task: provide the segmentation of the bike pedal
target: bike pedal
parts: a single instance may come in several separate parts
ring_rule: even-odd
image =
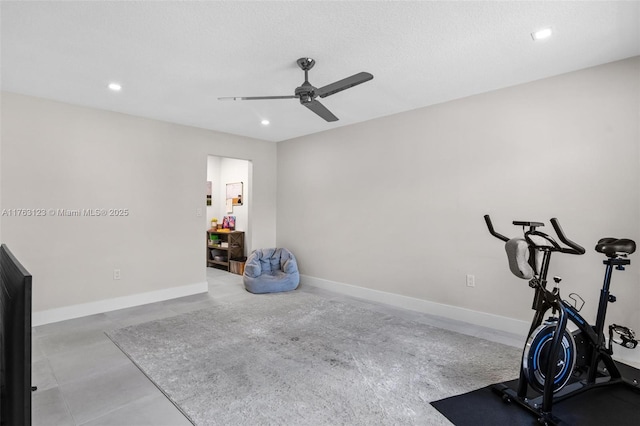
[[[626,336],[622,336],[621,338],[621,342],[619,344],[624,347],[630,349],[634,349],[638,346],[638,341],[634,339],[627,338]],[[618,342],[613,341],[617,344]]]
[[[629,349],[635,349],[638,344],[638,340],[635,339],[635,332],[627,327],[613,324],[609,326],[610,332],[610,340],[617,344]],[[613,333],[617,335],[614,339]]]

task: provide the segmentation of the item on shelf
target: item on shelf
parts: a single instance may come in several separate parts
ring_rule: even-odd
[[[218,225],[218,219],[214,217],[214,218],[211,219],[211,229],[217,229]]]
[[[235,229],[235,225],[236,217],[234,216],[224,216],[223,219],[223,229],[228,229],[233,230]]]
[[[215,255],[214,258],[215,261],[224,262],[228,261],[227,260],[227,257],[222,255]]]
[[[245,263],[247,259],[247,257],[241,257],[239,258],[232,258],[230,261],[230,272],[235,274],[242,275],[243,275],[244,271]]]

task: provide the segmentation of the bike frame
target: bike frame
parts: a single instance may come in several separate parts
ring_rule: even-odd
[[[606,265],[605,279],[601,291],[596,320],[596,325],[592,327],[579,313],[577,309],[566,301],[561,299],[559,291],[556,287],[551,291],[546,288],[546,275],[551,251],[545,251],[540,277],[531,280],[531,284],[536,290],[533,308],[536,310],[529,335],[543,322],[547,311],[552,309],[559,314],[550,351],[554,356],[549,357],[547,368],[547,372],[553,371],[555,362],[560,352],[563,332],[566,328],[569,321],[573,323],[587,340],[587,346],[590,351],[590,362],[587,379],[581,381],[568,384],[554,395],[553,390],[554,375],[546,373],[543,393],[539,398],[527,399],[528,382],[521,367],[517,392],[515,401],[543,417],[552,420],[552,407],[554,403],[596,386],[601,386],[623,381],[622,377],[615,363],[611,357],[612,351],[606,347],[604,331],[604,325],[610,293],[610,286],[613,267],[621,268],[631,263],[628,259],[610,258],[602,262]],[[598,380],[597,367],[601,360],[607,369],[609,376]]]
[[[543,223],[535,222],[522,222],[514,221],[512,224],[530,228],[523,234],[529,246],[529,263],[535,273],[528,284],[536,290],[532,307],[535,312],[528,337],[544,322],[546,313],[551,309],[554,316],[557,312],[557,319],[548,358],[543,393],[535,398],[527,398],[528,382],[521,362],[517,392],[503,384],[494,385],[493,390],[508,401],[512,401],[536,415],[546,424],[557,424],[560,420],[552,415],[552,408],[554,403],[596,387],[622,383],[638,389],[638,382],[624,379],[621,374],[612,357],[611,342],[607,349],[604,332],[604,328],[608,303],[616,300],[610,293],[610,286],[613,268],[624,270],[624,265],[630,264],[630,260],[617,257],[610,257],[602,262],[606,265],[604,281],[600,296],[595,326],[591,326],[579,313],[577,309],[569,303],[561,299],[559,288],[555,286],[552,290],[547,289],[547,276],[552,252],[572,254],[585,254],[585,249],[567,238],[555,217],[551,222],[559,239],[568,247],[562,247],[550,236],[536,230]],[[563,335],[569,321],[576,325],[586,342],[581,348],[588,351],[584,356],[590,356],[589,361],[587,378],[566,385],[554,394],[553,389],[555,377],[552,373],[560,356]],[[507,242],[508,238],[494,230],[489,216],[485,214],[485,221],[490,233],[497,238]],[[598,365],[602,361],[607,370],[608,376],[598,378]],[[543,257],[540,266],[536,264],[536,252],[543,252]],[[542,237],[547,242],[537,244],[533,236]],[[581,352],[576,348],[576,354]]]

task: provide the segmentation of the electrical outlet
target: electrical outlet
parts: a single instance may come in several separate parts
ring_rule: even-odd
[[[202,208],[197,208],[196,211],[196,215],[197,217],[201,217],[203,213],[203,212]]]
[[[120,280],[121,278],[121,273],[120,269],[114,269],[113,274],[113,279],[116,280]]]
[[[475,276],[470,274],[467,274],[466,277],[466,283],[467,287],[475,287]]]

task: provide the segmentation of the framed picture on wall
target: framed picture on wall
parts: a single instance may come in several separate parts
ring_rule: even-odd
[[[236,183],[230,183],[226,184],[226,199],[231,200],[233,206],[239,206],[243,205],[243,182],[238,182]]]
[[[206,196],[206,204],[207,206],[211,206],[212,204],[212,183],[211,181],[207,181]]]

